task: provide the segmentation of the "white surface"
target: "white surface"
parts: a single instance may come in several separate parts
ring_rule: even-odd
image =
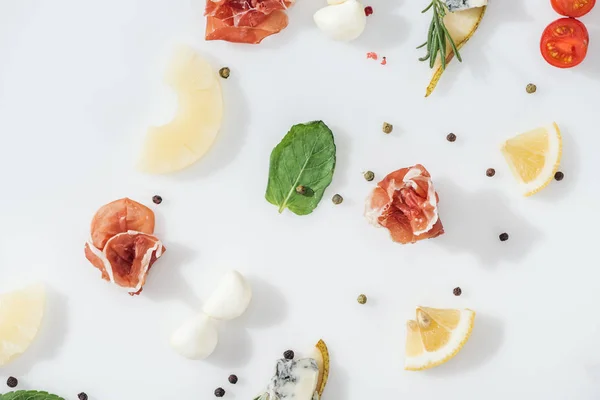
[[[352,44],[331,43],[315,27],[311,16],[325,2],[302,0],[290,11],[290,28],[255,47],[203,41],[203,0],[0,0],[0,168],[2,175],[0,258],[0,291],[40,279],[50,286],[49,308],[42,335],[24,357],[0,370],[0,376],[17,375],[23,388],[47,389],[73,400],[83,390],[94,400],[191,398],[210,399],[215,388],[223,385],[229,399],[249,399],[268,383],[276,358],[289,347],[301,353],[322,337],[330,347],[332,365],[325,400],[401,399],[419,395],[421,399],[596,399],[600,397],[600,320],[596,308],[600,298],[597,246],[600,145],[597,122],[600,85],[600,6],[584,19],[592,37],[587,61],[569,72],[548,67],[539,55],[538,40],[544,27],[557,17],[546,0],[493,0],[479,32],[463,50],[464,64],[451,66],[431,99],[423,99],[429,69],[415,60],[423,54],[413,48],[424,40],[430,17],[419,14],[426,1],[375,0],[365,35]],[[233,74],[223,84],[226,107],[225,125],[214,148],[201,162],[180,174],[158,177],[140,175],[132,169],[147,125],[167,121],[174,109],[173,96],[161,82],[170,46],[183,37],[212,59],[216,68],[228,64]],[[143,294],[135,299],[104,281],[82,254],[90,219],[99,206],[126,195],[157,210],[157,233],[168,250],[153,268]],[[281,214],[264,200],[269,154],[292,124],[322,118],[334,131],[338,147],[338,164],[334,180],[318,210],[309,217]],[[372,186],[360,173],[371,168],[380,179],[387,171],[421,162],[431,171],[440,196],[440,216],[448,233],[441,238],[405,247],[390,242],[386,230],[372,228],[362,216],[364,199]],[[478,312],[473,336],[456,359],[432,372],[403,372],[404,322],[419,304],[442,307],[470,307]],[[247,314],[220,327],[220,345],[208,361],[184,360],[168,347],[170,332],[199,309],[223,272],[234,267],[250,278],[255,295]],[[530,199],[522,198],[498,150],[506,136],[554,121],[564,130],[564,179]],[[375,51],[388,58],[387,67],[365,57],[366,51]],[[383,120],[395,124],[389,137],[380,132]],[[357,305],[356,296],[363,291],[370,298],[366,306]],[[345,202],[336,207],[328,200],[339,191]],[[535,96],[524,93],[528,82],[539,85]],[[230,372],[241,378],[235,387],[226,382]],[[444,140],[450,130],[459,135],[456,144]],[[156,192],[165,199],[159,207],[150,202]],[[455,299],[452,288],[462,286],[464,295]],[[500,244],[498,234],[507,231],[512,237]],[[497,168],[493,179],[484,176],[488,167]]]

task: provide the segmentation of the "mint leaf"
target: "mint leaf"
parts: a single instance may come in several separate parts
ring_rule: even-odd
[[[331,184],[336,162],[336,148],[332,131],[321,120],[309,123],[294,125],[279,144],[274,148],[271,154],[268,184],[265,198],[272,204],[278,206],[280,214],[286,208],[298,215],[308,215],[316,208],[323,196],[325,189]],[[296,190],[300,185],[305,189],[305,193],[301,194]]]
[[[21,390],[19,391],[11,392],[4,394],[0,394],[0,400],[65,400],[65,399],[56,395],[50,394],[48,392],[40,391],[31,391]]]

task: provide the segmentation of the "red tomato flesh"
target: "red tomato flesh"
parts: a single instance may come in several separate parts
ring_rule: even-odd
[[[581,63],[586,57],[589,41],[589,34],[584,24],[579,21],[572,18],[561,18],[548,25],[544,31],[541,40],[540,46],[541,52],[545,60],[553,66],[560,68],[571,68]]]
[[[580,17],[590,12],[594,6],[597,0],[551,0],[552,6],[556,12],[562,15],[570,17]]]

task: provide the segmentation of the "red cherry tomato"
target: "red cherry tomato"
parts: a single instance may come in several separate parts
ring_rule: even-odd
[[[588,13],[594,6],[597,0],[551,0],[552,6],[556,12],[562,15],[570,17],[580,17]]]
[[[571,68],[581,63],[586,57],[589,41],[589,34],[584,24],[577,20],[572,18],[561,18],[548,25],[544,31],[541,40],[540,46],[541,52],[545,60],[553,66],[560,68]]]

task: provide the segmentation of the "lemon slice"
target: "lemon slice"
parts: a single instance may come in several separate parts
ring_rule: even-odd
[[[557,171],[559,166],[562,153],[562,140],[558,124],[554,123],[553,124],[530,131],[516,136],[506,141],[502,148],[502,152],[513,173],[520,183],[525,196],[530,196],[538,192],[547,186],[552,180],[554,175]]]
[[[45,306],[45,291],[43,285],[37,284],[20,290],[0,295],[0,367],[11,361],[19,355],[26,351],[33,341],[40,327]]]
[[[328,380],[330,359],[328,349],[324,341],[321,340],[316,344],[313,357],[317,363],[319,369],[319,373],[317,385],[316,389],[320,397],[323,393]]]
[[[416,313],[416,320],[408,320],[407,325],[406,354],[405,369],[415,371],[428,369],[441,365],[455,356],[463,347],[469,338],[474,324],[475,312],[467,309],[462,310],[452,309],[438,309],[423,307],[418,307]]]

